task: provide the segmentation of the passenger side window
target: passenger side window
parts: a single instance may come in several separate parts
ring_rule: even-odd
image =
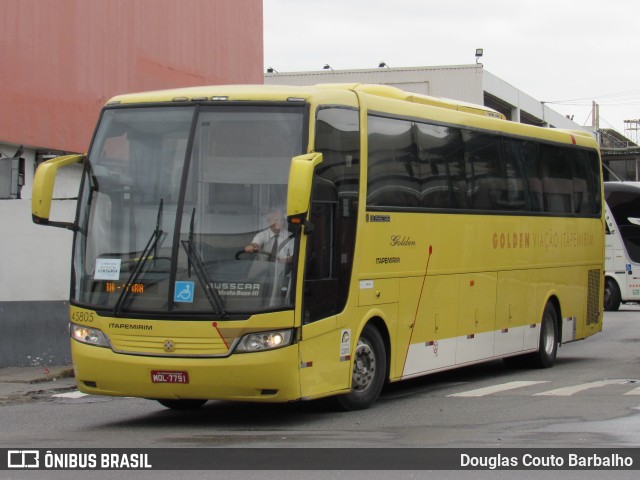
[[[573,167],[574,182],[573,187],[574,203],[575,209],[574,213],[581,214],[596,214],[600,212],[601,206],[599,182],[599,163],[595,152],[579,151],[574,158]]]
[[[467,208],[466,182],[464,168],[462,142],[459,130],[450,127],[418,123],[402,120],[370,116],[368,120],[369,124],[369,150],[367,206],[389,208]]]
[[[542,144],[540,146],[542,173],[544,208],[546,212],[552,213],[569,214],[574,213],[573,202],[573,175],[572,170],[571,157],[566,148],[552,145]]]
[[[368,120],[369,136],[369,153],[367,205],[383,207],[421,207],[420,168],[416,146],[413,137],[412,122],[407,121],[370,116]]]
[[[599,158],[596,152],[575,147],[556,145],[495,134],[452,127],[370,115],[368,119],[368,152],[367,207],[376,209],[414,210],[429,209],[535,213],[570,214],[585,216],[597,215],[601,211]]]
[[[534,142],[508,138],[504,138],[503,141],[507,166],[507,178],[510,195],[517,195],[522,197],[522,209],[526,211],[535,212],[543,212],[543,193],[539,159],[538,144]]]
[[[415,126],[415,137],[417,145],[417,152],[422,174],[421,179],[421,185],[422,205],[427,208],[467,208],[467,186],[464,168],[462,139],[459,129],[443,126],[418,123]]]
[[[511,206],[507,184],[505,163],[502,150],[501,137],[463,130],[462,135],[464,145],[466,174],[468,190],[469,208],[479,210],[509,210]]]

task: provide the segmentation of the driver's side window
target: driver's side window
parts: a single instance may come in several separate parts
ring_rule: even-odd
[[[310,217],[314,230],[308,237],[304,297],[304,323],[313,322],[339,313],[344,307],[348,297],[356,230],[360,160],[359,147],[359,114],[357,110],[327,108],[318,110],[316,134],[316,151],[323,153],[323,161],[317,168],[313,188]]]

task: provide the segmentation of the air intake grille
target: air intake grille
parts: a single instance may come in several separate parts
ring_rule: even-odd
[[[600,301],[600,288],[602,276],[602,270],[589,270],[588,275],[587,309],[587,316],[586,320],[587,324],[598,323],[601,308]]]

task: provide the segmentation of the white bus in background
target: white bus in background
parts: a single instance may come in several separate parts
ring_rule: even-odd
[[[604,182],[606,209],[605,264],[606,276],[604,298],[604,308],[608,311],[617,311],[621,303],[640,303],[640,182]]]

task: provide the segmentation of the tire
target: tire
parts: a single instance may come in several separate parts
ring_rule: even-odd
[[[196,410],[203,406],[208,400],[190,399],[158,399],[157,401],[162,405],[170,409],[174,410],[185,411]]]
[[[550,302],[546,304],[541,323],[540,338],[538,351],[524,358],[528,367],[537,368],[548,368],[552,367],[556,360],[559,339],[558,332],[558,315],[556,309]]]
[[[605,311],[618,311],[621,301],[621,295],[620,290],[616,281],[610,278],[605,279],[604,300],[604,307]]]
[[[387,362],[385,346],[379,331],[372,325],[368,323],[363,330],[355,348],[353,363],[352,386],[351,392],[334,398],[335,402],[340,409],[349,411],[369,408],[377,400],[385,382]]]

